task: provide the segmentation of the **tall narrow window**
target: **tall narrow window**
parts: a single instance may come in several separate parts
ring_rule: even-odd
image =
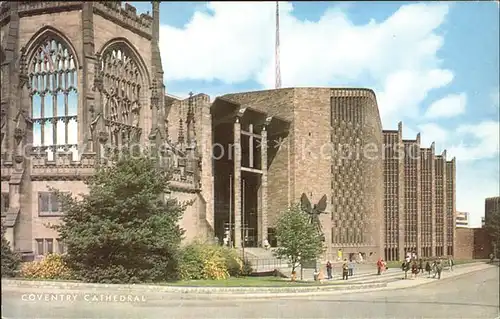
[[[103,110],[110,134],[112,144],[118,146],[129,143],[133,138],[132,131],[125,127],[130,126],[139,127],[140,109],[141,106],[140,99],[142,87],[142,79],[136,62],[126,47],[113,47],[105,51],[102,56],[101,63],[101,70],[103,73],[103,82],[104,86],[103,99]]]
[[[49,160],[54,160],[54,153],[60,150],[71,151],[75,160],[78,156],[77,133],[78,133],[77,122],[78,97],[77,90],[77,74],[76,59],[66,45],[62,41],[50,38],[39,45],[29,64],[29,71],[32,101],[32,117],[34,122],[33,131],[33,140],[34,150],[40,152],[46,152]]]
[[[53,240],[54,239],[46,239],[47,247],[47,254],[51,254],[54,253]]]
[[[44,240],[42,239],[36,239],[36,254],[39,255],[44,255]]]
[[[2,216],[5,216],[8,211],[9,207],[9,193],[7,192],[2,192],[1,195],[0,206],[1,204],[1,212]]]

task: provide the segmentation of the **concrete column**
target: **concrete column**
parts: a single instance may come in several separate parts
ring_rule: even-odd
[[[234,143],[233,147],[234,151],[234,181],[233,185],[234,203],[234,244],[236,248],[241,248],[242,230],[242,199],[241,170],[241,125],[240,120],[237,116],[234,126]]]
[[[443,223],[443,245],[442,243],[443,250],[443,254],[447,256],[448,238],[447,240],[448,225],[447,210],[448,212],[447,205],[447,187],[446,164],[446,151],[444,151],[442,155],[442,168],[441,168],[443,173],[442,178],[442,191],[443,203],[442,207]]]
[[[452,161],[452,173],[451,171],[452,177],[451,175],[452,181],[452,213],[451,226],[453,231],[452,234],[452,248],[451,255],[455,257],[456,247],[456,227],[454,226],[456,221],[456,161],[455,157],[453,157],[451,163]]]
[[[435,164],[434,145],[434,141],[431,146],[430,162],[431,164],[431,256],[436,257],[436,179]]]
[[[417,244],[416,242],[417,250],[417,256],[422,256],[422,229],[421,225],[422,221],[421,216],[422,211],[421,206],[422,193],[421,188],[421,163],[420,142],[420,132],[417,136],[417,147],[418,156],[416,160],[416,168],[417,172],[416,173],[417,185],[416,189],[417,195]]]
[[[405,179],[404,146],[401,133],[400,134],[398,144],[398,222],[399,220],[398,227],[399,227],[398,234],[398,256],[401,261],[405,256],[405,239],[406,227],[405,219],[406,221],[405,210]]]
[[[261,133],[261,171],[262,169],[260,192],[261,192],[260,197],[261,208],[260,212],[261,216],[259,223],[260,230],[259,231],[261,243],[268,238],[268,218],[267,203],[268,173],[267,168],[268,170],[267,161],[268,163],[267,152],[267,130],[265,125]]]

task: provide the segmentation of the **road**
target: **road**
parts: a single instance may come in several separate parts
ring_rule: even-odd
[[[482,271],[478,271],[462,276],[434,282],[423,286],[401,290],[337,294],[308,297],[299,296],[282,299],[204,300],[182,299],[192,297],[168,294],[155,294],[131,296],[105,296],[90,291],[86,293],[65,291],[68,295],[60,296],[56,291],[52,294],[30,288],[2,292],[2,316],[7,319],[40,318],[122,318],[247,318],[488,318],[492,319],[500,316],[499,307],[499,267],[493,267]],[[119,301],[120,298],[133,298],[128,301]],[[119,298],[114,301],[108,298]],[[109,299],[99,301],[99,298]]]

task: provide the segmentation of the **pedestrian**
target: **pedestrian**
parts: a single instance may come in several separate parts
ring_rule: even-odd
[[[452,256],[449,256],[448,261],[449,266],[449,270],[450,272],[453,271],[454,262]]]
[[[345,259],[343,264],[342,267],[342,279],[344,280],[348,280],[349,273],[348,270],[348,264],[346,259]]]
[[[439,280],[441,277],[442,267],[442,263],[440,259],[439,259],[436,264],[436,273],[438,277]]]
[[[422,273],[423,275],[424,271],[424,262],[422,258],[420,258],[419,261],[419,268],[418,266],[419,273]]]
[[[377,262],[377,275],[381,275],[382,270],[383,266],[383,261],[380,257],[379,260]]]
[[[402,270],[404,273],[405,274],[404,279],[407,279],[407,274],[410,268],[409,266],[410,266],[408,261],[405,260],[407,259],[405,259],[402,264]]]
[[[326,265],[327,273],[327,277],[329,280],[332,279],[332,263],[328,260]]]
[[[428,274],[428,278],[430,278],[431,274],[431,270],[432,270],[430,262],[428,260],[426,261],[425,270]]]
[[[433,260],[431,266],[433,277],[434,278],[436,278],[437,272],[437,264],[436,260]]]
[[[411,268],[412,278],[416,278],[418,273],[418,265],[416,260],[413,260],[411,264]]]
[[[491,263],[495,262],[494,261],[494,254],[492,253],[489,254],[490,262]]]
[[[354,266],[354,261],[351,259],[348,264],[348,273],[349,277],[353,276]]]

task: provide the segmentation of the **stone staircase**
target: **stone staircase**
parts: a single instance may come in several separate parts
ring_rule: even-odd
[[[270,272],[277,270],[283,275],[287,277],[291,276],[292,267],[287,260],[279,259],[273,255],[273,248],[267,250],[263,248],[245,248],[244,253],[245,257],[252,266],[254,273],[263,273]],[[353,277],[349,278],[349,282],[360,282],[370,280],[374,280],[374,282],[383,281],[392,276],[396,275],[401,276],[401,269],[390,269],[379,276],[375,273],[377,272],[375,263],[370,261],[364,261],[366,262],[356,264]],[[299,266],[296,270],[298,279],[300,279],[302,274],[303,280],[313,280],[315,268],[304,268],[301,270]],[[341,280],[342,275],[341,272],[342,262],[337,262],[333,261],[333,280]],[[319,267],[326,278],[326,262],[321,262]]]
[[[261,248],[255,248],[245,248],[244,251],[245,257],[252,266],[254,272],[258,273],[269,272],[273,271],[277,269],[285,268],[289,267],[288,261],[277,258],[274,254],[272,248],[268,250]]]

